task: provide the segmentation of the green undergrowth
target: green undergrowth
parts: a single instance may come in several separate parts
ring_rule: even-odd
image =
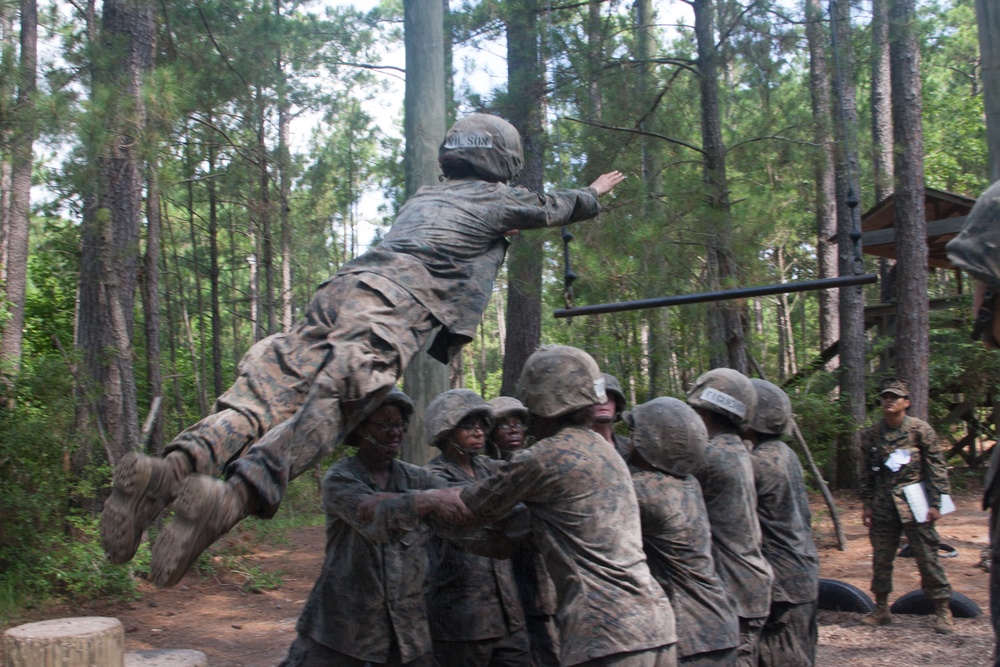
[[[0,552],[0,625],[7,625],[32,608],[63,602],[76,603],[97,600],[131,600],[139,597],[138,584],[149,576],[151,552],[149,541],[144,541],[133,560],[123,565],[114,565],[107,561],[100,544],[98,513],[73,510],[54,525],[42,525],[32,534],[26,527],[17,540],[2,546]],[[322,525],[324,521],[316,477],[308,474],[292,483],[277,514],[268,520],[251,517],[243,521],[228,538],[221,540],[203,554],[195,567],[202,576],[215,576],[239,585],[249,593],[280,588],[283,573],[266,571],[252,562],[258,547],[263,545],[288,546],[292,544],[291,530],[304,527]],[[150,537],[155,541],[155,527]],[[169,521],[169,510],[164,518]]]

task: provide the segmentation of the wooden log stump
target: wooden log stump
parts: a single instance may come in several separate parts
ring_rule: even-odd
[[[108,617],[76,617],[50,620],[26,624],[9,629],[3,634],[4,667],[124,667],[124,629],[119,619]]]
[[[208,667],[208,661],[206,655],[200,651],[183,649],[161,649],[157,650],[151,650],[131,651],[125,654],[124,667]]]

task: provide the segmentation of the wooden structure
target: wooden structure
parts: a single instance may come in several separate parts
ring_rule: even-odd
[[[925,203],[929,269],[949,270],[955,272],[955,295],[931,298],[929,302],[929,310],[941,310],[953,307],[962,300],[964,289],[962,272],[948,261],[945,245],[960,232],[976,199],[944,191],[925,188]],[[961,387],[954,387],[951,396],[936,399],[948,398],[951,402],[949,413],[945,420],[946,425],[962,421],[965,426],[954,431],[952,435],[965,431],[957,440],[951,440],[946,433],[938,434],[950,442],[950,450],[945,453],[948,458],[960,454],[970,467],[978,467],[985,463],[986,454],[977,447],[980,440],[996,440],[996,414],[993,408],[998,397],[988,397],[986,406],[977,405],[965,398]],[[894,221],[895,211],[895,196],[890,196],[862,215],[862,241],[864,254],[894,261],[896,257]],[[892,271],[882,271],[881,302],[865,307],[866,328],[875,326],[879,335],[893,339],[895,335],[895,319],[896,307],[892,293]],[[894,351],[891,346],[883,350],[880,360],[880,371],[889,374],[894,364]]]

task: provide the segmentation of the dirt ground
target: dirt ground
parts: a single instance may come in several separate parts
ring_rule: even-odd
[[[206,652],[211,667],[272,667],[282,660],[295,635],[294,625],[322,564],[324,541],[322,526],[292,530],[285,546],[259,546],[252,557],[252,565],[281,577],[282,585],[275,590],[256,593],[243,591],[244,580],[237,575],[199,577],[190,573],[177,588],[160,592],[144,581],[140,586],[142,598],[136,602],[90,604],[31,611],[21,622],[68,616],[100,615],[118,617],[125,626],[127,649],[186,648]],[[955,590],[967,595],[983,609],[984,615],[975,619],[957,619],[957,633],[947,637],[933,634],[931,617],[897,616],[893,625],[875,630],[858,625],[858,613],[820,612],[818,665],[863,667],[881,665],[904,667],[944,666],[971,667],[991,665],[992,633],[988,615],[988,574],[978,566],[981,551],[988,543],[987,514],[979,509],[979,489],[971,488],[955,495],[957,511],[943,518],[939,524],[941,539],[958,549],[959,556],[943,561]],[[821,577],[848,582],[868,592],[871,551],[860,518],[860,504],[848,493],[836,498],[848,544],[846,552],[838,551],[829,515],[819,496],[814,501],[814,524],[821,557]],[[920,586],[917,571],[911,559],[897,559],[893,599]]]

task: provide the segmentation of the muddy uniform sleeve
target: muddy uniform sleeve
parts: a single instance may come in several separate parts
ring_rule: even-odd
[[[477,482],[466,487],[461,494],[461,498],[471,512],[484,521],[495,521],[507,515],[523,500],[529,499],[543,487],[546,477],[545,470],[540,466],[530,450],[525,450],[517,453],[507,465],[501,468],[491,477]]]
[[[358,506],[364,498],[376,492],[371,485],[334,467],[330,470],[323,484],[323,501],[326,512],[336,516],[368,539],[376,542],[387,543],[400,539],[408,532],[419,528],[421,520],[417,512],[414,492],[401,493],[378,504],[373,521],[367,524],[362,523],[357,516]],[[423,475],[417,474],[418,478],[414,480],[414,488],[444,488],[448,483],[429,472],[423,471]]]
[[[502,223],[504,230],[523,229],[531,229],[564,225],[596,217],[600,211],[596,193],[592,188],[556,191],[544,194],[540,194],[521,187],[512,187],[507,190],[508,203]]]

